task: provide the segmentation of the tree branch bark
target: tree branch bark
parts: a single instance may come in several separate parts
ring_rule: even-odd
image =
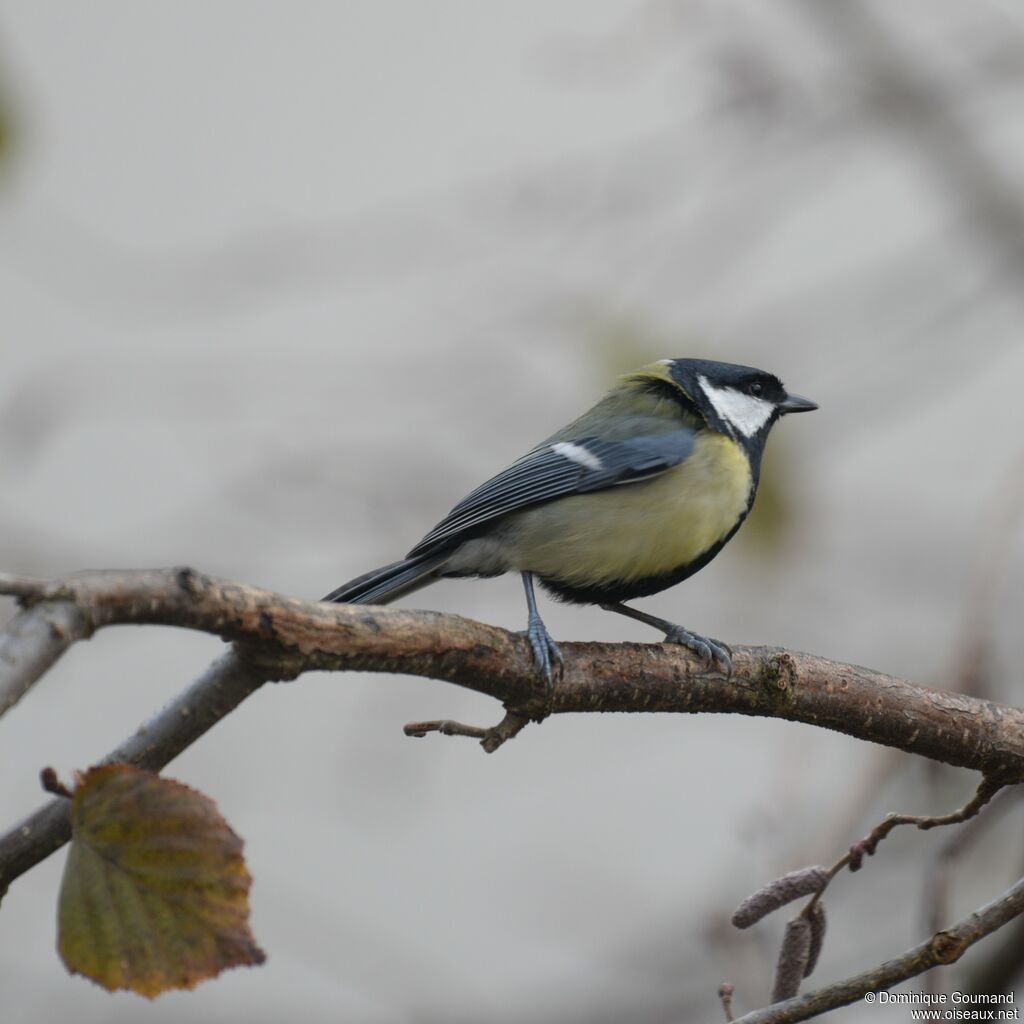
[[[77,604],[65,601],[45,601],[21,612],[6,627],[0,638],[0,716],[7,712],[59,658],[75,641],[88,638],[92,632],[84,612]]]

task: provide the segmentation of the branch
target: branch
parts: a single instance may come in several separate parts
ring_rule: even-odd
[[[896,958],[848,979],[796,998],[755,1011],[735,1020],[735,1024],[794,1024],[859,1000],[867,993],[885,990],[938,966],[951,964],[958,960],[969,947],[1024,912],[1024,878],[1001,896],[973,913],[950,928],[937,932],[929,939]]]
[[[455,616],[393,608],[306,602],[183,569],[87,573],[48,583],[0,574],[0,594],[14,594],[26,607],[0,637],[0,711],[5,697],[29,689],[32,664],[42,672],[72,640],[113,624],[166,624],[215,633],[238,644],[188,689],[106,758],[160,769],[264,682],[294,678],[305,671],[354,669],[405,673],[445,680],[499,699],[507,708],[504,722],[484,732],[448,723],[446,731],[478,735],[489,750],[521,730],[526,720],[567,712],[625,711],[746,714],[780,718],[835,729],[849,735],[982,772],[992,782],[1011,783],[1024,779],[1024,712],[995,703],[932,690],[869,670],[781,649],[734,647],[732,678],[708,669],[682,646],[661,644],[564,644],[565,672],[549,689],[537,675],[527,641],[520,635]],[[42,808],[0,839],[0,890],[67,841],[67,807],[58,800]],[[40,624],[59,609],[75,627],[57,642]],[[441,731],[439,723],[416,723],[413,732]]]
[[[87,573],[48,583],[0,575],[0,594],[17,591],[34,608],[40,602],[67,602],[84,612],[91,630],[115,624],[164,624],[204,630],[244,644],[248,663],[258,666],[267,679],[291,679],[309,670],[361,670],[405,673],[448,681],[490,696],[532,717],[571,712],[637,712],[734,713],[779,718],[834,729],[852,736],[977,771],[1005,784],[1024,780],[1024,710],[935,690],[863,668],[779,648],[735,647],[734,672],[728,680],[679,645],[564,643],[565,673],[549,689],[537,675],[527,641],[522,636],[457,616],[387,607],[307,602],[184,569]],[[0,664],[0,692],[7,691],[8,666]]]
[[[75,641],[88,638],[92,633],[87,617],[78,605],[68,602],[43,601],[31,608],[23,611],[8,623],[0,639],[0,716],[7,712],[58,659]],[[16,583],[8,583],[7,593],[13,593]]]

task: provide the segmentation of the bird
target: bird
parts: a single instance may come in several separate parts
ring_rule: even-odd
[[[733,667],[729,645],[625,604],[672,587],[703,569],[735,534],[751,510],[758,487],[763,450],[772,426],[784,415],[818,409],[816,402],[788,392],[775,374],[746,366],[698,358],[661,359],[622,376],[597,404],[464,497],[402,559],[358,576],[327,594],[323,601],[383,605],[446,577],[491,577],[514,571],[521,575],[527,606],[527,636],[537,670],[549,684],[565,664],[558,644],[552,639],[538,611],[534,580],[555,598],[570,603],[596,605],[647,624],[664,633],[666,643],[682,644],[711,668],[718,664],[728,677]]]

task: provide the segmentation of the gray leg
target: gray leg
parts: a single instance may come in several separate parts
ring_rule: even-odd
[[[603,609],[621,614],[649,625],[665,633],[665,642],[681,644],[691,650],[710,667],[715,662],[719,662],[728,676],[732,674],[731,649],[728,645],[720,641],[693,633],[668,621],[621,604],[603,604]]]
[[[528,624],[526,635],[530,643],[537,666],[544,678],[550,683],[552,679],[553,665],[557,664],[559,670],[563,669],[563,659],[559,647],[550,636],[537,610],[532,572],[521,572],[528,608]]]

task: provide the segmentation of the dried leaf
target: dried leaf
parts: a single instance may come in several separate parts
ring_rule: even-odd
[[[180,783],[123,764],[96,766],[80,777],[71,805],[72,840],[60,891],[58,949],[68,971],[85,975],[108,990],[129,989],[150,998],[170,988],[189,988],[231,966],[260,963],[266,958],[255,942],[248,925],[248,892],[251,880],[242,857],[242,840],[231,830],[208,797]]]
[[[811,940],[811,928],[809,920],[801,916],[789,921],[787,925],[777,964],[771,1001],[775,1003],[797,996],[807,966]]]
[[[742,902],[732,917],[732,924],[738,928],[747,928],[778,908],[800,897],[813,894],[821,890],[829,879],[829,873],[824,867],[815,866],[796,870],[775,880],[754,893]]]

